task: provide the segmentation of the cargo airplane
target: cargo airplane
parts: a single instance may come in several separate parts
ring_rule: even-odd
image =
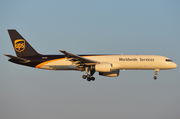
[[[8,30],[13,46],[17,56],[13,56],[8,54],[5,54],[5,56],[10,57],[9,61],[18,64],[36,68],[40,69],[57,70],[70,70],[85,71],[86,74],[82,76],[83,79],[87,79],[87,81],[93,81],[96,79],[92,76],[95,72],[99,72],[99,75],[104,76],[111,77],[115,77],[119,76],[120,69],[121,70],[126,70],[124,69],[135,70],[155,70],[155,74],[153,78],[157,80],[157,72],[161,70],[170,69],[176,68],[177,66],[172,60],[166,57],[157,55],[122,55],[124,54],[118,55],[78,55],[67,52],[63,50],[59,51],[64,54],[62,55],[44,55],[40,54],[14,29],[9,29],[11,30]]]

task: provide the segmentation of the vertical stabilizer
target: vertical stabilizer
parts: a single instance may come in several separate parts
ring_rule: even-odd
[[[39,55],[39,53],[25,40],[16,30],[12,29],[13,30],[8,30],[13,46],[17,56],[20,57],[32,56]]]

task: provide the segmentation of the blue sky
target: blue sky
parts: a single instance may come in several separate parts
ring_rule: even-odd
[[[150,119],[176,119],[180,117],[180,102],[180,85],[179,63],[180,55],[178,51],[180,51],[180,2],[177,0],[168,1],[158,0],[145,1],[141,0],[132,1],[134,0],[121,1],[117,0],[93,0],[89,1],[77,0],[71,0],[67,1],[63,0],[30,0],[22,0],[10,1],[0,0],[0,14],[1,18],[0,23],[0,60],[1,58],[0,67],[0,118],[5,119],[48,119],[50,118],[57,119],[61,118],[66,119],[72,118],[77,119],[85,118],[90,119],[90,118],[107,119],[112,118],[117,119],[121,118],[126,119],[137,119],[141,118]],[[96,82],[88,82],[80,78],[85,72],[67,71],[55,71],[41,70],[22,66],[10,63],[7,58],[2,54],[8,54],[15,55],[13,47],[6,29],[16,29],[39,53],[46,54],[61,54],[58,50],[65,50],[72,53],[77,54],[150,54],[167,56],[173,60],[178,66],[176,69],[159,71],[157,81],[153,81],[154,71],[149,70],[145,71],[131,70],[120,71],[120,76],[113,78],[99,76],[98,73],[95,74]]]

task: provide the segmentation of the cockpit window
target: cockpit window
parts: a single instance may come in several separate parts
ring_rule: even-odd
[[[166,59],[167,62],[174,62],[170,59]]]

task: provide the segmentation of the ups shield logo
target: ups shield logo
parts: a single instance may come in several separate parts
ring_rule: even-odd
[[[14,47],[17,52],[21,52],[24,51],[25,47],[25,40],[23,39],[18,39],[14,41]]]

